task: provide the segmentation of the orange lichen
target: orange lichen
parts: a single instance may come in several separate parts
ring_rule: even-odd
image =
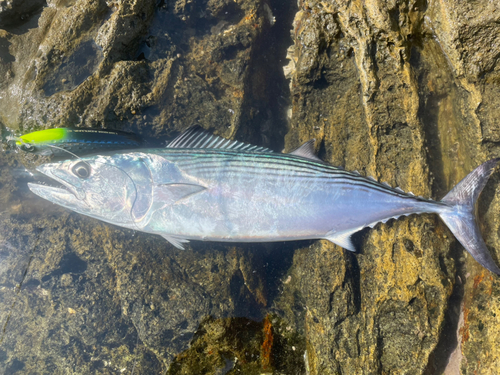
[[[481,274],[474,277],[473,289],[474,288],[475,290],[482,281],[484,277],[484,272],[481,273]]]
[[[467,341],[468,341],[470,335],[469,334],[469,323],[468,321],[469,309],[468,309],[464,307],[464,312],[463,310],[464,317],[463,315],[464,322],[463,326],[460,328],[459,332],[462,338],[462,345]]]
[[[464,322],[462,327],[460,328],[459,332],[462,338],[462,344],[468,341],[470,337],[469,327],[470,327],[469,319],[470,311],[471,310],[466,307],[467,303],[465,301],[463,309],[463,318]],[[484,280],[485,273],[484,271],[475,276],[473,280],[472,295],[473,299],[475,295],[479,286]],[[489,294],[491,295],[492,287],[490,286]]]
[[[261,362],[263,370],[271,370],[271,355],[273,342],[273,338],[272,325],[268,314],[264,319],[263,326],[264,340],[262,345],[261,356]]]
[[[255,11],[251,11],[248,15],[243,18],[244,21],[251,21],[249,22],[256,20],[256,16]],[[241,21],[240,22],[241,24]]]
[[[232,94],[233,94],[234,97],[239,98],[243,98],[244,94],[245,93],[241,90],[234,90]]]

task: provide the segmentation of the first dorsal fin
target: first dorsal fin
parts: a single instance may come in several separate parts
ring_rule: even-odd
[[[227,139],[213,134],[197,125],[196,125],[189,128],[167,144],[166,148],[183,148],[206,149],[220,149],[251,152],[274,152],[267,148],[253,145],[237,141]]]
[[[318,161],[322,162],[322,160],[316,156],[314,149],[315,141],[315,139],[311,139],[303,144],[293,151],[290,154],[306,158],[311,160]]]

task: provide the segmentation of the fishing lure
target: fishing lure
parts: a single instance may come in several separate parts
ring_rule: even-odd
[[[121,131],[84,128],[53,128],[30,133],[17,137],[9,137],[9,139],[15,141],[16,146],[20,149],[26,152],[38,155],[43,155],[66,156],[67,151],[81,155],[95,152],[112,150],[137,148],[142,146],[143,140],[135,134]]]

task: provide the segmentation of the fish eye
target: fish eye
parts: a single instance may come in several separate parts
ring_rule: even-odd
[[[78,178],[85,179],[89,177],[91,172],[91,169],[89,164],[85,162],[81,161],[77,163],[71,168],[71,170]]]

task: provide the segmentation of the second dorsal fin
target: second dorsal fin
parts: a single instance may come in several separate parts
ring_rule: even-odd
[[[251,152],[274,152],[267,148],[227,139],[213,134],[197,125],[196,125],[189,128],[167,144],[166,148],[182,148],[205,149],[220,149]]]
[[[311,160],[318,161],[322,162],[322,160],[316,156],[314,149],[315,141],[315,139],[311,139],[303,144],[293,151],[290,154],[306,158]]]

